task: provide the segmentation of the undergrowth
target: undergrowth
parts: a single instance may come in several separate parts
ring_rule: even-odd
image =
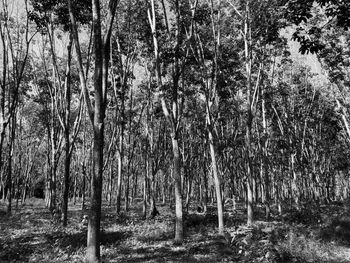
[[[154,218],[142,218],[141,204],[135,204],[131,210],[117,215],[114,207],[104,206],[101,227],[101,252],[103,262],[222,262],[277,263],[281,262],[340,263],[350,262],[350,209],[344,209],[344,205],[310,206],[300,209],[288,209],[281,217],[274,213],[271,222],[264,221],[263,211],[257,211],[257,220],[252,227],[245,227],[246,213],[243,206],[233,212],[229,209],[225,216],[226,233],[224,237],[217,236],[217,219],[215,206],[209,207],[207,213],[197,213],[194,207],[184,216],[184,227],[185,241],[180,245],[174,245],[173,240],[175,230],[173,210],[167,206],[158,206],[160,214]],[[12,215],[0,214],[0,262],[84,262],[87,227],[81,222],[87,211],[81,211],[80,205],[70,205],[69,214],[69,225],[65,228],[59,223],[45,207],[42,200],[34,199],[14,209]],[[4,211],[5,206],[0,203],[0,210]]]

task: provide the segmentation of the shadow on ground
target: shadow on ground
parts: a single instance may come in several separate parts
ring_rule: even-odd
[[[221,260],[230,256],[233,258],[234,254],[234,250],[230,250],[221,243],[219,243],[214,240],[206,240],[206,242],[200,242],[196,244],[184,244],[181,246],[177,246],[173,245],[172,241],[168,240],[169,241],[161,245],[153,244],[148,244],[148,246],[138,246],[133,247],[120,245],[115,251],[106,249],[104,257],[108,259],[113,259],[105,262],[137,262],[141,263],[146,262],[208,262],[224,262]]]
[[[331,223],[322,228],[319,235],[322,240],[326,242],[335,242],[341,245],[345,246],[350,247],[350,217],[340,217],[342,218],[337,218],[331,221]]]

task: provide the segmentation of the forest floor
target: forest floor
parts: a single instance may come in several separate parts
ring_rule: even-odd
[[[335,203],[323,206],[304,206],[301,212],[293,209],[285,212],[282,216],[275,216],[267,223],[263,218],[262,208],[257,207],[256,221],[253,227],[249,228],[245,226],[246,217],[243,208],[238,209],[234,212],[225,212],[226,238],[218,237],[216,227],[217,223],[215,207],[209,207],[208,213],[204,215],[189,211],[185,218],[185,240],[183,244],[177,246],[173,244],[174,229],[172,209],[168,206],[162,205],[158,207],[160,214],[154,218],[142,219],[142,203],[138,202],[129,212],[117,216],[112,208],[104,206],[103,211],[101,251],[103,262],[229,262],[314,262],[335,263],[350,262],[350,203]],[[32,199],[14,209],[12,215],[6,215],[4,203],[0,203],[0,262],[84,262],[87,229],[81,221],[84,213],[78,205],[71,204],[69,208],[69,226],[64,229],[44,205],[44,201],[39,199]]]

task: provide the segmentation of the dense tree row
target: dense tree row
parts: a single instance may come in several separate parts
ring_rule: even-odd
[[[298,209],[307,201],[321,202],[349,198],[349,150],[350,130],[348,122],[349,94],[349,55],[346,13],[350,7],[340,1],[279,1],[153,0],[87,1],[25,0],[14,3],[4,0],[1,5],[0,28],[1,47],[0,116],[0,194],[8,203],[8,211],[30,196],[44,196],[48,207],[54,214],[62,214],[62,225],[68,224],[67,212],[69,199],[82,202],[83,209],[89,207],[88,247],[87,262],[97,262],[100,257],[99,239],[102,202],[116,207],[118,214],[142,200],[144,218],[157,216],[157,202],[175,204],[175,242],[180,243],[184,240],[183,220],[190,204],[198,204],[205,212],[209,201],[217,206],[219,235],[224,233],[224,203],[242,200],[246,203],[248,226],[254,223],[254,207],[264,204],[268,220],[274,205],[282,213],[283,204],[295,205]],[[326,77],[316,76],[309,67],[292,58],[285,29],[295,30],[293,37],[301,43],[301,52],[316,52]]]

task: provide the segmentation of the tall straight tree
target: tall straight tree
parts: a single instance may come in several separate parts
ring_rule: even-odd
[[[164,16],[167,42],[171,46],[171,50],[167,50],[171,56],[170,62],[163,61],[168,64],[170,75],[171,83],[167,83],[170,87],[170,108],[167,102],[164,88],[166,86],[162,78],[163,75],[161,62],[159,42],[159,36],[160,31],[157,27],[159,24],[156,15],[156,7],[155,0],[150,0],[148,12],[148,16],[153,38],[153,46],[155,61],[155,71],[158,91],[157,91],[164,115],[170,127],[170,135],[172,144],[173,162],[173,174],[175,186],[175,212],[176,216],[175,223],[175,243],[182,243],[183,239],[183,211],[181,181],[180,139],[180,134],[179,129],[181,122],[182,103],[180,103],[180,94],[181,89],[180,82],[188,57],[189,49],[189,45],[184,45],[192,37],[195,9],[190,13],[189,22],[185,24],[184,9],[186,5],[184,1],[175,0],[170,2],[172,13],[168,15],[165,0],[160,1],[163,11]],[[173,25],[169,24],[173,18]],[[192,8],[188,4],[187,8]]]
[[[59,120],[63,129],[64,136],[65,140],[65,148],[64,171],[63,198],[62,203],[62,222],[63,226],[67,226],[68,216],[68,199],[69,195],[70,175],[70,170],[72,153],[74,148],[75,140],[77,136],[80,127],[82,114],[81,107],[81,101],[79,101],[78,109],[78,113],[75,119],[73,129],[72,129],[70,124],[71,114],[71,99],[72,95],[71,88],[71,51],[73,39],[71,33],[69,43],[67,47],[68,52],[67,67],[65,74],[64,90],[64,94],[65,100],[64,107],[65,112],[63,117],[59,115]],[[80,98],[82,98],[82,94],[81,92]]]
[[[91,189],[91,203],[89,217],[87,239],[87,246],[86,261],[90,263],[100,262],[100,228],[101,214],[102,196],[103,160],[104,138],[104,125],[107,97],[108,75],[110,55],[110,44],[112,32],[112,28],[119,0],[110,0],[108,3],[108,13],[105,22],[101,18],[101,0],[92,0],[92,26],[93,30],[94,54],[95,60],[93,80],[94,86],[94,109],[88,94],[86,78],[83,69],[77,26],[75,19],[72,0],[68,0],[70,17],[75,45],[78,58],[79,67],[79,74],[86,103],[88,109],[88,113],[93,126],[93,163]]]
[[[204,32],[199,25],[196,24],[195,43],[192,48],[193,54],[199,68],[199,73],[201,81],[201,85],[204,92],[206,117],[206,129],[208,138],[209,150],[211,161],[212,172],[215,185],[218,215],[218,231],[220,235],[224,235],[224,228],[223,209],[220,177],[220,173],[217,158],[217,144],[216,125],[218,116],[217,112],[219,101],[217,88],[220,88],[218,82],[220,68],[219,67],[221,36],[221,24],[222,16],[220,3],[216,3],[216,1],[210,0],[208,4],[209,7],[204,6],[204,8],[208,8],[210,13],[210,18],[208,18],[208,23],[210,23],[210,38],[209,42],[204,44],[202,37],[206,38],[208,34],[208,30],[205,30],[205,36],[199,34]],[[212,50],[212,54],[210,60],[205,55],[210,47]]]
[[[175,61],[172,91],[172,112],[169,111],[165,98],[165,95],[162,88],[163,85],[160,60],[156,23],[156,12],[155,1],[151,0],[151,6],[148,11],[149,21],[153,36],[153,40],[155,60],[156,72],[157,85],[160,92],[160,99],[164,115],[171,128],[171,134],[173,157],[173,174],[175,182],[175,212],[176,216],[175,229],[175,243],[182,243],[183,239],[183,206],[182,202],[181,179],[180,154],[179,147],[179,137],[178,126],[179,122],[178,109],[178,83],[179,79],[178,50],[175,55]],[[179,1],[175,1],[177,20],[179,17]]]

